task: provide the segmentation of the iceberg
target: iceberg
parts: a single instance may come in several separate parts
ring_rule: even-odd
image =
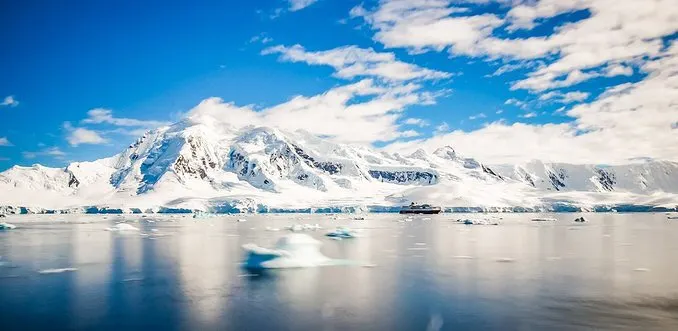
[[[495,221],[493,221],[489,219],[476,219],[478,220],[470,219],[460,219],[455,222],[457,222],[462,223],[466,225],[499,225],[499,223]]]
[[[16,227],[15,225],[3,222],[1,223],[0,224],[0,230],[9,230],[16,229]]]
[[[326,234],[326,236],[330,237],[331,238],[343,238],[341,239],[353,238],[357,237],[357,231],[349,228],[343,227],[337,227],[336,229]]]
[[[536,222],[554,222],[558,220],[554,218],[543,217],[545,218],[532,218],[531,221]]]
[[[290,226],[285,227],[285,229],[295,232],[308,231],[313,230],[313,231],[321,229],[321,226],[318,224],[302,224],[304,225],[299,224],[295,224]]]
[[[246,259],[243,265],[248,269],[268,269],[316,267],[330,264],[332,260],[321,253],[319,249],[322,243],[305,234],[298,234],[289,234],[280,238],[273,249],[266,248],[253,244],[246,244],[242,246],[246,253]]]

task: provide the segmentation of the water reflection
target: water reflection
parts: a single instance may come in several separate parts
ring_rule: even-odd
[[[667,222],[660,214],[588,214],[589,223],[573,224],[573,215],[557,215],[558,223],[530,223],[530,215],[505,215],[500,226],[465,226],[452,221],[460,216],[441,215],[430,220],[397,223],[398,215],[374,215],[364,222],[345,221],[324,226],[344,225],[367,228],[361,238],[333,242],[323,237],[323,231],[309,233],[323,242],[322,252],[329,257],[377,264],[372,268],[354,265],[266,272],[254,275],[240,267],[243,244],[251,242],[270,247],[282,233],[264,231],[265,226],[281,228],[292,223],[289,215],[248,217],[249,222],[239,223],[228,217],[205,221],[160,219],[153,223],[135,216],[123,217],[149,235],[112,233],[103,230],[118,218],[103,219],[99,216],[40,216],[18,217],[10,222],[20,225],[20,231],[0,233],[0,298],[3,329],[58,328],[111,330],[148,327],[167,329],[345,329],[422,330],[434,318],[443,322],[443,329],[471,328],[476,329],[606,329],[670,329],[678,327],[678,270],[673,260],[678,254],[678,224]],[[39,269],[75,267],[75,271],[41,276]],[[315,215],[308,223],[330,222]]]

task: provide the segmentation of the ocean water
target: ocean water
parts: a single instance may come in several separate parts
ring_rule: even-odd
[[[313,215],[247,215],[196,219],[182,215],[39,215],[11,216],[2,220],[17,225],[17,230],[0,231],[0,330],[138,330],[142,329],[183,330],[528,330],[678,330],[678,220],[668,220],[663,213],[645,214],[585,214],[588,223],[573,223],[578,214],[492,214],[500,225],[464,225],[455,221],[461,218],[477,218],[483,215],[448,214],[416,217],[409,221],[397,214],[368,214],[365,221],[348,220],[349,215]],[[244,243],[272,247],[278,238],[289,233],[284,226],[318,223],[323,229],[303,232],[321,241],[321,254],[350,263],[312,268],[255,271],[243,269]],[[323,235],[338,226],[361,229],[358,238],[333,240]],[[533,217],[555,217],[557,222],[531,222]],[[115,225],[123,221],[139,231]]]

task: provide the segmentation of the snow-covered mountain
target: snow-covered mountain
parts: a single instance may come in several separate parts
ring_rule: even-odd
[[[189,118],[171,126],[149,131],[115,156],[91,162],[75,162],[64,168],[49,168],[38,165],[27,167],[16,166],[0,174],[0,204],[7,211],[16,211],[18,206],[39,210],[79,211],[109,209],[121,209],[125,211],[151,211],[180,209],[230,211],[234,210],[267,211],[313,208],[349,208],[371,206],[394,206],[412,201],[425,201],[449,207],[514,208],[550,208],[557,205],[590,207],[598,205],[660,205],[674,207],[678,202],[678,163],[660,161],[621,166],[604,167],[589,165],[551,164],[534,161],[524,165],[489,166],[474,159],[458,155],[452,147],[444,147],[430,153],[423,150],[408,155],[392,154],[362,146],[337,144],[305,132],[283,132],[277,129],[264,127],[233,128],[203,120]]]

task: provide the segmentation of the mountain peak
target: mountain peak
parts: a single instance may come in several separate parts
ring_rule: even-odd
[[[455,150],[451,147],[451,146],[447,145],[446,146],[439,148],[434,151],[434,155],[444,159],[452,160],[456,159],[457,155]]]

